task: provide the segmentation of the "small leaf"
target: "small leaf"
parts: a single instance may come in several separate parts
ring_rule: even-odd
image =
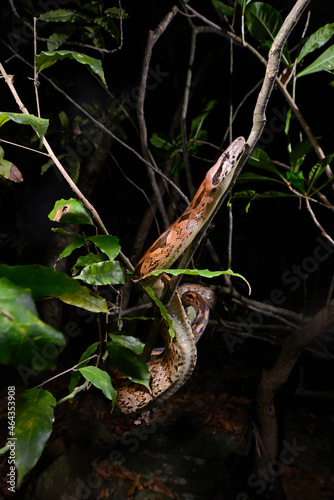
[[[289,156],[291,168],[292,172],[296,173],[304,162],[306,156],[309,152],[313,150],[313,147],[309,140],[310,139],[305,139],[297,144],[291,152],[290,152]]]
[[[95,387],[101,390],[106,397],[112,401],[115,401],[117,394],[116,390],[114,389],[112,385],[110,376],[107,372],[102,370],[97,367],[91,366],[80,368],[77,370],[83,375],[85,379],[92,383]]]
[[[297,62],[299,62],[307,55],[317,49],[321,47],[330,40],[334,33],[334,23],[330,23],[325,25],[317,30],[316,32],[312,34],[304,44],[301,50],[297,59]]]
[[[141,354],[143,351],[145,344],[144,344],[138,339],[134,337],[121,334],[117,332],[113,332],[115,333],[110,333],[109,335],[113,342],[113,345],[120,345],[124,347],[126,347],[130,349],[136,354]]]
[[[236,11],[236,10],[228,5],[224,4],[222,1],[218,0],[211,0],[212,3],[215,8],[220,11],[223,15],[227,17],[231,17]]]
[[[73,240],[61,253],[58,259],[58,261],[65,257],[68,257],[75,250],[84,246],[85,246],[86,242],[84,238],[80,235],[75,235],[75,237]]]
[[[284,179],[284,177],[281,173],[276,167],[268,155],[265,151],[259,148],[254,148],[250,155],[247,162],[253,166],[266,170],[273,173],[279,178]]]
[[[80,275],[76,276],[75,279],[79,279],[89,284],[96,285],[121,284],[125,283],[125,279],[123,270],[120,263],[116,261],[109,261],[105,262],[100,262],[86,267],[81,271]]]
[[[89,361],[91,357],[96,351],[99,345],[99,342],[95,342],[87,348],[80,358],[77,364],[82,368],[86,366]],[[68,387],[70,395],[79,382],[81,377],[81,376],[80,372],[76,370],[77,371],[72,371],[71,375],[71,379]]]
[[[156,147],[156,148],[161,149],[168,151],[174,147],[174,145],[170,140],[168,136],[161,133],[159,134],[154,132],[151,137],[150,140],[151,144]]]
[[[53,368],[57,357],[61,350],[61,346],[65,346],[65,340],[62,333],[45,323],[39,318],[35,304],[28,289],[17,285],[3,276],[0,280],[0,363],[5,365],[16,366],[23,365],[36,370],[43,370]],[[47,356],[43,354],[44,349],[49,349]]]
[[[334,156],[334,154],[332,154],[327,156],[318,162],[314,165],[309,173],[308,179],[309,185],[307,192],[308,195],[310,193],[312,188],[322,174],[326,169],[327,165],[329,165],[331,162]]]
[[[79,257],[76,262],[72,268],[72,272],[75,273],[78,268],[83,268],[89,266],[93,264],[99,263],[104,261],[108,261],[108,257],[106,255],[102,254],[96,254],[90,253],[86,255],[84,255]]]
[[[107,345],[108,352],[113,363],[116,367],[121,373],[132,381],[144,385],[148,389],[150,389],[149,383],[150,379],[150,373],[147,366],[140,357],[135,354],[132,350],[120,345],[116,345],[112,342],[109,342]]]
[[[98,236],[93,236],[86,238],[91,241],[104,253],[108,256],[110,260],[114,260],[119,253],[121,248],[119,243],[119,239],[117,237],[109,235],[102,235]]]
[[[23,478],[35,465],[40,457],[52,431],[52,426],[54,419],[54,408],[56,401],[52,394],[45,390],[35,389],[29,389],[16,395],[16,428],[15,435],[16,439],[15,444],[16,459],[15,463],[17,470],[17,487],[20,486]]]
[[[305,187],[303,174],[301,171],[293,172],[288,171],[286,174],[288,180],[291,184],[291,185],[297,189],[302,193],[305,194]]]
[[[167,311],[167,310],[160,300],[157,298],[152,288],[148,285],[142,280],[141,281],[141,285],[144,289],[145,291],[158,308],[162,317],[166,322],[168,326],[168,329],[171,340],[175,337],[175,333],[173,327],[173,322]]]
[[[81,201],[71,198],[67,200],[62,199],[55,202],[53,210],[49,213],[48,218],[53,221],[66,223],[71,224],[86,224],[93,225],[93,221],[90,213]]]
[[[37,117],[33,115],[16,113],[0,112],[0,127],[6,123],[7,121],[11,120],[19,124],[32,126],[35,131],[39,134],[41,141],[46,133],[49,124],[49,120]]]
[[[320,55],[317,59],[301,72],[297,74],[297,77],[300,77],[317,72],[325,70],[331,72],[334,68],[334,45],[332,45]]]
[[[60,9],[56,10],[52,10],[47,12],[42,13],[39,15],[39,19],[48,22],[73,22],[79,20],[85,19],[85,16],[84,16],[80,14],[76,11],[74,11],[66,9]]]
[[[72,51],[63,50],[61,51],[57,51],[47,52],[43,51],[38,55],[35,56],[37,73],[55,64],[58,60],[62,60],[66,58],[73,59],[82,64],[89,65],[92,71],[99,76],[103,83],[106,85],[104,74],[102,67],[101,61],[90,56],[76,52]]]

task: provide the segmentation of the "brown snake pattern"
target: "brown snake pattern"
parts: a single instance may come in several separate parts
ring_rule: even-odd
[[[162,331],[165,347],[163,354],[157,357],[153,356],[147,364],[151,375],[150,392],[144,386],[128,381],[122,382],[118,385],[114,385],[118,392],[116,402],[119,409],[125,413],[132,413],[141,410],[150,404],[166,400],[180,388],[191,375],[196,363],[197,356],[196,343],[204,330],[208,319],[208,312],[215,302],[215,295],[209,288],[196,285],[182,285],[174,295],[167,308],[168,313],[172,320],[175,337],[171,340],[168,330],[167,325],[163,322]],[[138,263],[135,269],[135,276],[139,279],[145,278],[148,273],[158,269],[168,269],[186,249],[212,215],[221,197],[229,186],[235,166],[244,149],[245,141],[243,137],[236,138],[219,158],[215,165],[207,173],[205,178],[187,209],[156,241],[145,253]],[[159,299],[163,298],[165,287],[161,284],[164,280],[160,277],[150,278],[149,283]],[[184,308],[190,305],[196,310],[196,318],[191,328]]]

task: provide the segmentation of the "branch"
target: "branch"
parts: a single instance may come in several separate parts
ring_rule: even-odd
[[[150,164],[153,159],[149,152],[147,138],[147,130],[144,113],[144,104],[149,67],[152,55],[153,47],[164,32],[178,11],[177,5],[172,7],[172,8],[158,25],[154,31],[149,31],[148,39],[144,54],[141,80],[138,94],[137,111],[140,133],[141,144],[143,155],[147,163]],[[155,176],[151,169],[147,167],[147,171],[152,188],[155,195],[164,224],[164,230],[169,226],[168,218]]]
[[[264,372],[258,389],[257,402],[257,413],[261,428],[261,434],[266,446],[270,458],[273,459],[277,456],[277,424],[274,400],[276,394],[280,388],[287,380],[294,366],[305,347],[334,325],[334,299],[328,305],[323,308],[304,326],[299,330],[289,336],[284,343],[281,353],[273,367],[268,371]]]
[[[73,181],[54,153],[46,138],[43,136],[43,144],[48,152],[49,156],[55,164],[62,175],[67,182],[78,197],[83,203],[90,211],[98,226],[103,233],[107,235],[109,234],[102,221],[98,213],[94,207],[83,194]],[[13,84],[13,78],[7,74],[2,64],[0,62],[0,70],[21,112],[25,114],[29,114],[27,109],[22,102]],[[121,252],[119,254],[124,263],[128,268],[131,272],[134,269],[128,258]]]

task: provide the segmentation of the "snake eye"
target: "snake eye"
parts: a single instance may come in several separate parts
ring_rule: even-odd
[[[212,188],[211,193],[212,193],[216,192],[217,188]]]

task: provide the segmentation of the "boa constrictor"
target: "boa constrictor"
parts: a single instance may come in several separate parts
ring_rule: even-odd
[[[165,348],[161,356],[153,356],[147,364],[151,375],[150,392],[143,386],[129,381],[123,382],[116,388],[118,392],[116,404],[123,413],[132,413],[142,409],[153,402],[161,402],[167,399],[179,389],[191,375],[196,363],[197,356],[196,343],[205,329],[208,318],[208,311],[215,301],[214,293],[208,288],[195,285],[182,285],[173,296],[167,309],[172,321],[175,337],[171,340],[166,323],[162,327],[162,334],[165,344]],[[141,279],[151,272],[160,269],[168,269],[186,249],[206,223],[213,213],[221,197],[228,187],[233,176],[232,173],[236,164],[244,149],[245,141],[243,137],[236,138],[219,158],[215,165],[207,172],[205,178],[187,209],[153,244],[138,262],[134,273],[137,278]],[[161,286],[161,277],[150,279],[149,283],[158,297],[162,300],[165,286]],[[184,307],[191,305],[196,309],[196,318],[191,328]]]

